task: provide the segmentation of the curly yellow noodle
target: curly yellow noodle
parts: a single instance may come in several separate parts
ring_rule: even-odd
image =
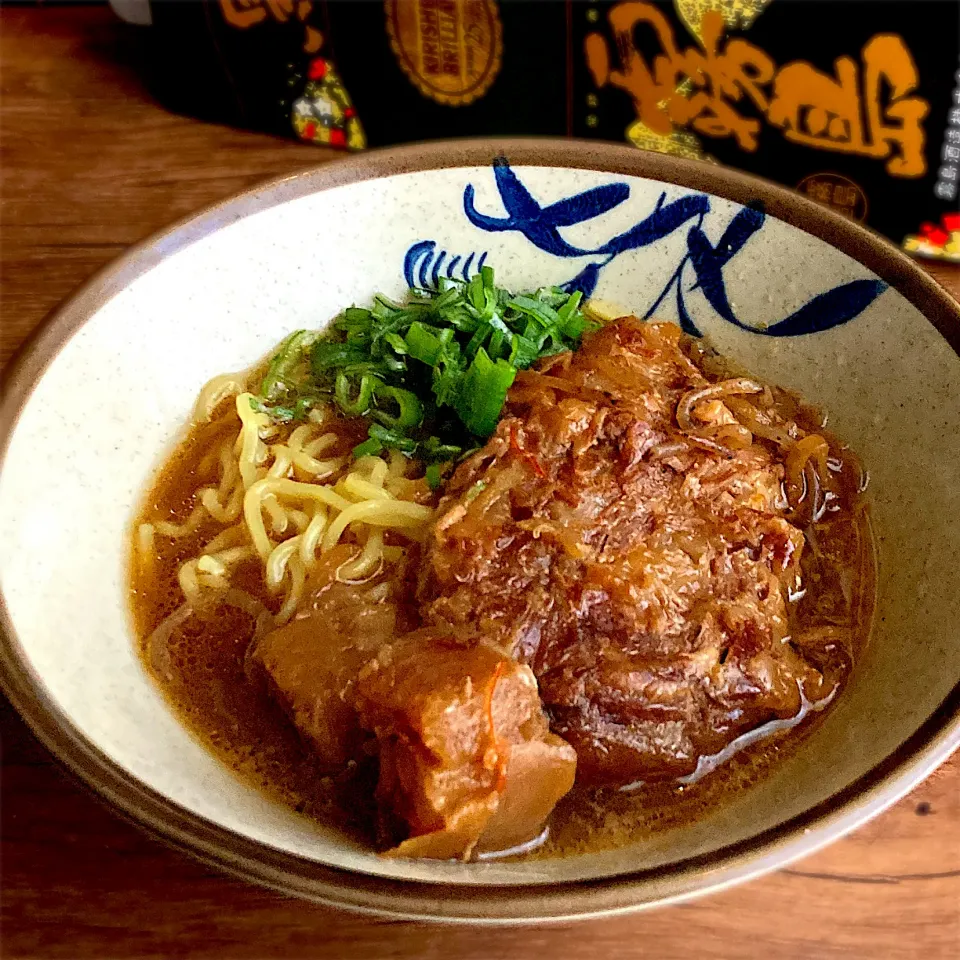
[[[289,521],[299,533],[303,532],[309,524],[311,518],[305,511],[297,509],[291,509],[287,511],[287,516]]]
[[[270,494],[274,498],[282,496],[302,502],[319,501],[342,510],[350,503],[327,487],[280,478],[267,477],[257,481],[247,490],[244,500],[244,515],[251,538],[255,547],[263,560],[267,559],[272,549],[263,519],[262,510],[265,498]]]
[[[144,649],[150,662],[157,671],[167,678],[171,678],[168,643],[170,637],[194,612],[189,603],[185,602],[159,624],[147,638],[144,644]]]
[[[238,475],[238,468],[232,452],[233,442],[229,440],[225,440],[218,449],[217,454],[220,460],[221,471],[220,492],[221,495],[225,494],[229,488],[232,488],[233,483]]]
[[[341,581],[361,581],[370,577],[383,565],[383,535],[380,531],[372,530],[369,535],[363,549],[358,557],[341,565],[336,574],[337,579]]]
[[[252,395],[248,393],[241,393],[236,400],[236,409],[241,421],[239,468],[245,488],[249,488],[256,480],[258,466],[265,458],[266,451],[260,437],[260,430],[270,424],[269,418],[264,414],[256,412],[251,405]]]
[[[308,423],[295,428],[287,440],[287,446],[295,453],[300,452],[306,439],[313,430],[313,425]]]
[[[211,556],[228,567],[233,566],[240,562],[254,558],[256,554],[252,547],[248,546],[237,546],[212,554],[204,554],[207,556]]]
[[[274,619],[277,626],[281,626],[289,621],[299,604],[305,581],[305,573],[304,568],[295,552],[289,559],[288,564],[291,583],[287,596],[280,610]]]
[[[279,591],[287,571],[288,564],[292,556],[298,551],[300,536],[294,536],[275,547],[272,551],[265,564],[265,577],[268,588],[273,592]]]
[[[202,554],[196,561],[196,568],[198,575],[201,573],[211,575],[215,577],[224,577],[227,572],[226,566],[219,558],[206,554]]]
[[[247,539],[247,534],[243,524],[237,524],[222,531],[204,546],[202,552],[207,553],[218,553],[228,548],[234,547],[244,543]]]
[[[197,570],[197,581],[204,595],[208,596],[211,594],[220,594],[229,588],[229,584],[225,577],[219,574],[201,572]],[[208,601],[207,606],[211,606]],[[217,596],[215,600],[220,599]]]
[[[279,536],[283,534],[287,531],[289,524],[287,514],[274,495],[268,495],[263,498],[262,507],[270,518],[271,524],[271,530],[275,535]]]
[[[263,603],[245,591],[231,587],[224,591],[218,599],[222,602],[240,609],[256,620],[256,626],[254,638],[258,638],[261,634],[274,625],[274,619]]]
[[[242,490],[233,491],[227,505],[221,505],[216,492],[211,486],[200,490],[200,502],[213,519],[220,523],[229,524],[234,522],[239,516],[242,505]]]
[[[178,576],[179,584],[186,600],[193,608],[197,608],[201,604],[200,589],[200,585],[197,577],[196,560],[190,560],[179,567]]]
[[[300,554],[302,562],[308,569],[315,561],[317,548],[327,524],[328,518],[326,507],[319,503],[315,512],[306,529],[300,538]]]
[[[324,451],[335,445],[337,441],[337,434],[329,432],[304,445],[302,452],[311,457],[315,457]]]
[[[360,521],[377,526],[406,528],[405,529],[422,527],[432,514],[432,510],[428,507],[404,501],[382,500],[370,500],[352,504],[342,511],[330,525],[324,534],[321,549],[324,554],[335,546],[346,528],[352,523]]]
[[[232,523],[238,519],[242,510],[244,491],[242,486],[239,482],[233,490],[224,510],[225,522]]]
[[[422,481],[408,479],[401,477],[388,478],[385,484],[385,488],[392,497],[401,500],[413,499],[417,493],[423,489],[424,485]]]
[[[336,508],[342,510],[352,504],[329,487],[321,484],[306,483],[284,478],[271,478],[267,477],[257,482],[247,493],[247,498],[255,487],[261,497],[271,494],[278,497],[282,497],[301,502],[312,502],[317,501]]]
[[[144,523],[139,525],[137,533],[138,556],[141,569],[145,574],[151,574],[155,567],[156,554],[155,539],[155,528],[153,524]]]
[[[347,461],[345,457],[340,457],[327,460],[318,460],[301,451],[293,455],[293,462],[296,468],[302,473],[312,477],[317,480],[327,479],[343,467]]]
[[[336,417],[329,406],[319,405],[309,412],[307,421],[289,428],[277,425],[253,407],[243,376],[230,374],[211,380],[202,390],[195,409],[195,420],[209,422],[226,399],[234,397],[236,432],[224,440],[222,433],[201,458],[203,484],[195,491],[193,509],[182,523],[160,520],[139,525],[136,535],[137,553],[143,571],[153,571],[157,556],[156,535],[177,539],[195,535],[207,521],[220,527],[194,555],[181,562],[177,575],[186,604],[164,623],[176,627],[191,613],[212,618],[221,603],[243,610],[256,620],[254,638],[291,620],[302,600],[308,573],[316,567],[320,557],[342,542],[354,548],[353,555],[334,572],[337,580],[362,583],[403,558],[405,547],[385,543],[385,530],[392,530],[412,540],[421,540],[434,510],[416,501],[426,488],[424,481],[409,479],[411,462],[398,452],[355,459],[336,451],[341,436],[330,428]],[[259,561],[264,585],[280,604],[276,615],[259,599],[233,585],[239,566]]]
[[[359,468],[362,464],[364,469],[369,469],[369,483],[382,488],[387,477],[389,468],[387,463],[381,457],[365,457],[357,463]]]
[[[197,503],[184,523],[180,524],[164,521],[158,521],[154,523],[155,531],[167,537],[177,539],[191,535],[198,529],[206,511],[202,503]]]
[[[243,393],[245,389],[245,376],[238,374],[223,374],[212,378],[201,390],[195,406],[193,418],[195,422],[209,421],[221,403],[228,398]]]
[[[267,471],[267,476],[276,478],[288,476],[292,463],[293,455],[287,447],[279,445],[270,446],[270,452],[274,457],[274,462]]]
[[[351,472],[337,484],[338,491],[358,502],[368,499],[394,499],[391,493],[383,487],[363,479],[355,473]]]

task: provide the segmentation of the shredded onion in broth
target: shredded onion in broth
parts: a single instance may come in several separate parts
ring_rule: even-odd
[[[770,388],[748,378],[734,376],[688,392],[679,399],[676,411],[677,424],[690,441],[696,445],[730,457],[748,448],[758,439],[775,444],[786,453],[784,485],[785,496],[796,518],[805,512],[807,521],[819,520],[825,507],[824,496],[830,450],[827,440],[819,434],[804,432],[795,422],[786,420],[776,412]],[[673,454],[675,445],[670,443],[661,455]]]

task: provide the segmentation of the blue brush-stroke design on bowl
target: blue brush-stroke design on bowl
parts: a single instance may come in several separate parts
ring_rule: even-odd
[[[431,240],[415,242],[407,251],[404,258],[403,273],[407,285],[412,288],[427,289],[436,289],[440,278],[467,281],[481,270],[486,261],[488,253],[483,251],[479,256],[473,251],[468,256],[456,255],[448,258],[448,252],[444,250],[437,250],[437,244]]]
[[[475,186],[467,183],[463,195],[463,210],[470,224],[487,233],[519,232],[538,249],[556,258],[595,258],[560,286],[569,291],[580,290],[586,298],[593,294],[603,269],[619,256],[658,243],[688,224],[686,251],[665,286],[643,316],[647,320],[673,292],[680,325],[689,335],[702,335],[689,312],[683,293],[699,290],[717,315],[742,330],[762,336],[790,337],[821,332],[845,324],[863,312],[888,286],[880,279],[861,279],[844,283],[815,296],[790,315],[760,328],[741,321],[728,300],[723,269],[764,225],[767,216],[759,200],[738,210],[714,247],[703,230],[705,219],[712,213],[709,194],[691,192],[666,203],[666,192],[661,193],[651,213],[628,229],[594,248],[582,248],[567,242],[559,230],[603,216],[629,199],[630,185],[620,182],[594,187],[542,207],[503,157],[493,163],[494,176],[506,216],[493,216],[477,209]],[[430,239],[412,244],[405,255],[403,269],[405,280],[410,287],[435,290],[441,276],[466,281],[481,268],[488,254],[450,257]],[[685,287],[687,268],[693,271],[693,282]]]

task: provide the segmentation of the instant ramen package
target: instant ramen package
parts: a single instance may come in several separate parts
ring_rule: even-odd
[[[916,255],[960,262],[960,4],[953,0],[601,0],[192,0],[140,2],[151,49],[155,92],[167,106],[179,112],[349,150],[427,139],[489,135],[541,135],[595,138],[731,166],[772,178],[882,232]]]

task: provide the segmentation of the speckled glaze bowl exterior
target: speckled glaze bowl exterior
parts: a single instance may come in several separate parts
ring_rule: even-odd
[[[230,199],[138,245],[90,281],[28,344],[6,377],[0,483],[0,676],[5,691],[40,739],[78,776],[130,817],[174,844],[242,877],[325,903],[390,916],[481,922],[548,921],[631,910],[694,896],[784,865],[852,829],[901,797],[960,744],[960,307],[891,244],[793,193],[729,170],[620,147],[549,141],[467,141],[375,152],[283,178]],[[293,328],[323,326],[346,304],[474,272],[488,262],[508,287],[564,283],[643,315],[676,320],[762,376],[792,388],[831,411],[831,427],[862,456],[870,472],[879,566],[877,622],[866,655],[828,719],[764,779],[700,820],[617,849],[547,861],[465,864],[386,860],[265,799],[225,770],[175,719],[136,657],[127,607],[125,562],[131,522],[145,485],[181,431],[200,385],[215,373],[248,366]]]

